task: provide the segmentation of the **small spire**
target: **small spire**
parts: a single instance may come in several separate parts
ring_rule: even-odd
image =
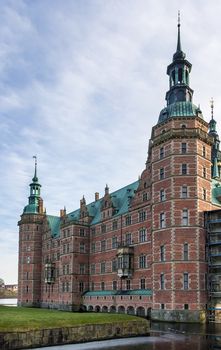
[[[38,182],[37,171],[37,156],[35,155],[34,154],[33,159],[35,159],[35,167],[34,176],[32,180],[34,181],[32,182]]]
[[[177,48],[177,52],[181,52],[182,51],[181,46],[180,31],[180,25],[181,27],[180,20],[180,11],[178,11],[178,26],[177,24],[178,29],[178,33]]]
[[[213,116],[214,105],[214,101],[212,97],[210,101],[211,113],[211,118],[213,121],[213,117],[214,115]]]

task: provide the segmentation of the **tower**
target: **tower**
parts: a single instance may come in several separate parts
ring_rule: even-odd
[[[37,159],[35,155],[35,165],[34,176],[30,185],[30,194],[28,204],[24,209],[21,219],[18,223],[19,229],[19,261],[18,282],[19,280],[18,289],[18,305],[33,306],[39,306],[41,297],[41,277],[42,243],[42,229],[44,216],[43,209],[43,202],[40,196],[41,185],[38,181],[37,172]]]
[[[205,311],[207,300],[206,280],[207,266],[205,259],[205,248],[206,242],[203,216],[203,212],[211,209],[211,148],[213,144],[213,138],[208,132],[208,123],[204,121],[201,110],[192,103],[193,91],[189,85],[189,77],[191,70],[191,63],[186,60],[186,56],[181,47],[180,20],[178,20],[178,31],[177,48],[171,64],[166,68],[169,76],[169,89],[166,95],[167,106],[161,111],[157,125],[153,126],[149,153],[152,167],[152,255],[153,297],[152,318],[167,321],[200,322],[205,316]]]

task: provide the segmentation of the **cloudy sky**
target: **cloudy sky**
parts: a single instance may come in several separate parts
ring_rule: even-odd
[[[17,283],[18,220],[28,200],[30,180],[33,176],[34,164],[32,156],[38,154],[38,178],[42,186],[42,196],[48,214],[58,215],[60,209],[65,205],[68,212],[78,208],[80,199],[84,193],[87,203],[94,200],[94,192],[98,191],[102,197],[106,182],[113,191],[136,180],[144,167],[152,126],[157,122],[160,110],[165,106],[165,95],[168,85],[166,69],[171,60],[176,47],[177,33],[177,11],[181,10],[182,47],[193,67],[191,75],[191,86],[194,90],[194,104],[199,104],[207,121],[211,118],[209,102],[212,95],[215,102],[215,118],[221,124],[221,39],[221,0],[178,1],[174,0],[64,0],[0,0],[0,129],[1,133],[0,152],[0,262],[0,276],[7,283]]]

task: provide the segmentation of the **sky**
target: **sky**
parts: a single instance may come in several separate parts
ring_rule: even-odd
[[[94,200],[94,193],[99,192],[102,198],[106,182],[111,192],[137,180],[145,166],[151,129],[157,122],[160,111],[165,105],[165,94],[168,88],[167,66],[171,63],[177,40],[177,12],[181,11],[181,34],[182,48],[193,65],[189,84],[194,90],[193,102],[200,107],[206,121],[210,121],[210,98],[214,98],[214,117],[221,128],[221,39],[221,0],[180,1],[176,0],[79,0],[0,0],[0,184],[0,277],[8,284],[17,283],[18,237],[18,221],[28,200],[30,183],[34,172],[33,154],[38,156],[38,177],[42,187],[41,195],[48,214],[59,215],[60,209],[66,206],[68,213],[78,208],[80,199],[84,195],[88,204]]]

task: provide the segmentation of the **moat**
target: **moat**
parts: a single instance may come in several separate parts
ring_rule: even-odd
[[[112,350],[116,349],[121,350],[142,350],[163,349],[184,350],[182,349],[194,350],[221,349],[221,324],[212,324],[206,325],[190,324],[158,323],[156,322],[151,324],[151,335],[146,337],[140,337],[102,341],[98,341],[81,344],[74,344],[61,346],[56,346],[50,347],[51,350],[95,350],[99,349]],[[49,348],[40,348],[42,349],[50,349]]]

